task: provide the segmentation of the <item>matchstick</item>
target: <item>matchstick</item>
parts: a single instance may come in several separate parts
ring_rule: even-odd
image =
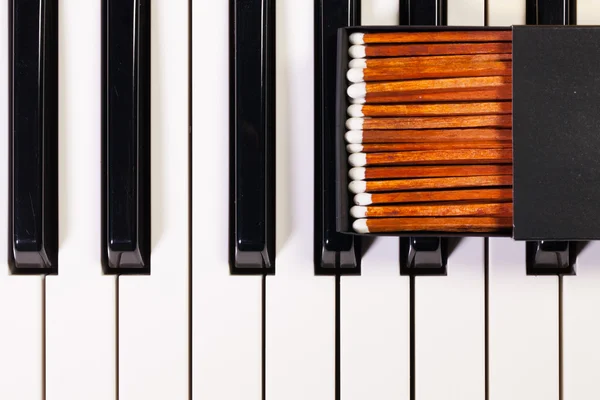
[[[353,229],[359,233],[379,233],[402,232],[442,232],[465,233],[498,233],[512,230],[512,217],[448,217],[442,218],[428,217],[416,218],[390,218],[358,219],[353,222]]]
[[[475,189],[418,191],[414,192],[410,191],[404,192],[378,193],[359,193],[354,196],[354,204],[362,206],[366,206],[374,204],[391,204],[410,203],[433,202],[462,201],[507,201],[512,202],[512,189],[508,188],[492,188],[490,189]]]
[[[368,103],[374,104],[387,103],[394,103],[398,104],[407,103],[439,102],[462,101],[466,102],[471,101],[489,101],[512,100],[512,83],[497,86],[480,88],[451,91],[445,90],[426,90],[418,92],[406,92],[372,93],[368,96]],[[363,104],[367,103],[365,96],[360,96],[349,100],[353,104]]]
[[[449,66],[437,64],[379,68],[350,68],[347,73],[347,78],[350,82],[357,83],[362,82],[385,81],[432,78],[471,77],[500,76],[512,76],[512,63],[502,62],[487,62],[485,63],[479,63],[474,65],[470,63],[461,64],[455,63]]]
[[[512,83],[512,76],[492,76],[490,77],[477,77],[438,79],[408,80],[403,80],[386,82],[354,83],[348,87],[347,93],[350,98],[360,98],[364,97],[368,101],[370,96],[376,95],[403,94],[415,94],[432,91],[457,91],[466,90],[471,91],[491,88],[501,86]]]
[[[448,217],[452,216],[509,217],[513,216],[513,208],[512,203],[505,202],[503,203],[473,203],[469,204],[461,203],[423,204],[415,205],[394,205],[372,206],[355,206],[351,208],[351,215],[355,218],[410,217]]]
[[[437,165],[431,166],[411,166],[389,167],[354,167],[349,170],[349,177],[353,180],[382,180],[404,178],[446,177],[484,176],[499,175],[512,175],[512,165],[503,165],[459,165],[441,166]]]
[[[473,43],[429,44],[398,44],[384,45],[380,44],[374,45],[352,45],[349,49],[349,54],[351,58],[382,57],[417,56],[422,55],[426,56],[437,55],[458,55],[481,54],[499,54],[512,53],[512,42],[488,42],[486,43]]]
[[[345,138],[348,143],[354,143],[358,144],[367,143],[408,143],[413,142],[420,143],[424,142],[459,141],[512,141],[512,129],[484,128],[475,128],[473,129],[444,129],[414,130],[410,129],[404,130],[350,130],[345,134]]]
[[[347,113],[350,117],[410,117],[433,116],[447,116],[460,115],[467,116],[512,114],[512,102],[473,102],[471,103],[450,103],[428,104],[403,104],[381,105],[371,105],[369,104],[363,105],[356,104],[348,106]]]
[[[457,31],[435,32],[405,32],[359,33],[354,33],[349,36],[349,40],[351,44],[394,43],[431,43],[454,42],[483,42],[512,41],[512,31],[508,30],[500,31]]]
[[[452,188],[453,189],[461,188],[484,187],[500,187],[504,186],[508,187],[512,185],[513,179],[512,175],[497,175],[493,176],[479,176],[457,177],[431,178],[403,179],[376,181],[354,181],[350,182],[349,187],[350,191],[355,194],[361,193],[384,192],[391,192],[407,190],[440,189]]]
[[[400,67],[424,65],[442,65],[451,66],[455,64],[461,64],[468,63],[474,65],[479,62],[486,62],[503,61],[508,62],[512,61],[512,53],[500,53],[496,54],[476,54],[445,56],[427,56],[405,57],[367,58],[350,59],[349,64],[349,68],[379,68]]]

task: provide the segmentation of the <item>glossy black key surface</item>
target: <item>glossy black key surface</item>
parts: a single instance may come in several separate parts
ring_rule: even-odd
[[[433,237],[411,237],[400,239],[400,266],[401,274],[412,275],[445,275],[448,255],[448,247],[447,238]],[[400,0],[400,25],[432,25],[436,26],[447,25],[447,0]]]
[[[105,273],[121,273],[146,274],[150,272],[150,65],[150,0],[103,0],[103,99],[102,103],[103,181],[103,241],[102,246],[103,266]]]
[[[337,145],[335,139],[336,81],[337,32],[339,28],[360,24],[360,0],[315,0],[315,147],[315,205],[314,254],[315,274],[354,274],[360,272],[359,240],[353,236],[336,232],[336,209],[338,202],[336,197],[335,154]]]
[[[252,274],[273,273],[275,265],[275,43],[275,0],[230,0],[230,199],[230,271],[235,274]]]
[[[447,0],[399,0],[400,10],[400,25],[447,25]]]
[[[410,238],[400,238],[400,252],[401,256],[400,263],[400,271],[401,275],[417,276],[418,275],[446,275],[447,271],[448,243],[447,239],[438,237],[410,237]]]
[[[543,241],[537,242],[528,242],[526,248],[526,267],[528,275],[551,275],[553,274],[564,275],[574,274],[574,265],[576,261],[575,247],[573,243],[563,241],[559,242]],[[526,5],[526,21],[528,25],[576,25],[576,0],[527,0]]]
[[[572,25],[576,24],[576,0],[527,0],[526,19],[528,25]]]
[[[57,272],[58,256],[58,167],[57,160],[58,146],[58,0],[9,0],[9,198],[9,264],[13,274],[44,274]]]

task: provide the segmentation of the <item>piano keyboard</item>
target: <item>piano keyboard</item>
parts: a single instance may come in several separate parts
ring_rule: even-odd
[[[102,7],[103,1],[8,0],[0,6],[0,26],[9,26],[8,1],[41,10],[58,2],[58,238],[57,274],[10,274],[8,246],[0,246],[0,400],[149,400],[178,399],[269,400],[506,399],[583,400],[599,398],[600,320],[596,317],[600,296],[600,242],[578,243],[575,275],[527,275],[525,243],[506,238],[472,237],[448,240],[449,253],[445,275],[409,276],[401,272],[399,238],[379,237],[362,241],[360,275],[327,276],[315,263],[314,247],[321,249],[321,239],[314,238],[315,188],[315,102],[315,23],[323,11],[361,3],[356,0],[263,0],[275,7],[276,87],[275,193],[276,243],[273,274],[244,275],[230,274],[229,237],[230,3],[237,2],[243,9],[262,0],[136,0],[136,7],[150,7],[150,114],[150,274],[104,274],[103,269],[103,164]],[[504,26],[528,24],[600,24],[600,2],[593,0],[362,0],[361,25],[433,24],[475,26]],[[9,120],[9,30],[0,31],[0,121]],[[9,210],[9,167],[6,161],[0,167],[0,210]],[[10,213],[0,212],[0,243],[10,243]],[[8,122],[0,127],[0,151],[7,159],[10,150]],[[569,19],[563,9],[576,1],[575,14]]]

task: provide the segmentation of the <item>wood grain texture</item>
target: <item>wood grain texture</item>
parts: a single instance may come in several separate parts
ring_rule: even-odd
[[[362,135],[362,143],[399,143],[418,142],[463,141],[512,141],[512,129],[484,128],[475,128],[473,129],[442,129],[420,130],[363,130]]]
[[[500,149],[458,149],[454,150],[431,150],[382,153],[370,153],[366,154],[366,166],[391,165],[422,164],[438,164],[442,165],[455,164],[501,164],[512,163],[512,150]]]
[[[414,203],[423,202],[448,201],[512,201],[512,189],[465,189],[461,190],[424,191],[412,192],[375,193],[371,194],[371,200],[372,204]]]
[[[362,106],[362,113],[367,117],[409,117],[432,116],[473,115],[491,115],[512,114],[512,102],[473,102],[471,103],[451,103],[429,104],[408,104],[376,105],[366,104]]]
[[[460,141],[458,142],[437,142],[415,143],[394,143],[372,144],[366,144],[362,145],[361,152],[366,153],[391,152],[409,151],[432,150],[470,149],[512,149],[512,141],[488,141],[472,142]]]
[[[436,92],[446,91],[486,89],[507,85],[512,83],[512,76],[495,76],[491,77],[478,77],[456,78],[440,79],[404,80],[385,82],[378,82],[366,83],[366,99],[369,100],[369,96],[374,94],[409,93],[413,94],[430,91],[438,91]]]
[[[411,166],[389,167],[369,167],[365,168],[365,180],[375,180],[405,178],[445,177],[485,176],[498,175],[512,175],[512,165],[453,165],[449,166]]]
[[[422,232],[458,232],[481,233],[492,233],[508,231],[512,230],[512,218],[500,217],[448,217],[444,218],[426,217],[420,218],[385,218],[367,219],[366,223],[370,233],[411,232],[409,231]]]
[[[380,81],[387,81],[409,79],[443,78],[458,77],[506,76],[512,76],[512,62],[482,62],[480,63],[457,63],[450,65],[423,65],[396,67],[370,68],[363,69],[363,78],[365,82]]]
[[[379,181],[366,181],[366,193],[381,192],[389,192],[410,190],[459,188],[488,187],[510,187],[514,178],[510,175],[498,175],[494,176],[478,176],[458,177],[402,179]]]
[[[410,129],[432,129],[455,128],[512,128],[512,115],[505,115],[463,116],[445,116],[429,117],[369,118],[364,118],[362,130],[384,130],[389,129],[393,130]]]
[[[443,65],[450,66],[455,64],[466,63],[474,64],[480,62],[487,62],[512,61],[512,53],[499,53],[497,54],[475,54],[447,56],[428,56],[406,57],[369,58],[365,60],[367,68],[407,67],[434,65]]]
[[[402,44],[380,45],[366,45],[365,52],[367,57],[389,57],[410,56],[425,55],[429,56],[434,55],[457,55],[480,54],[499,54],[512,53],[512,43],[508,42],[488,42],[486,43],[460,43],[438,44]]]
[[[513,213],[513,208],[512,203],[504,202],[506,203],[471,203],[473,204],[459,203],[431,204],[413,205],[401,205],[371,206],[365,207],[367,218],[378,217],[432,217],[463,216],[476,216],[481,217],[485,216],[502,217],[512,217]]]
[[[458,90],[454,91],[442,90],[427,90],[419,92],[409,92],[371,93],[366,96],[366,100],[370,104],[395,103],[399,104],[406,103],[417,103],[455,101],[483,101],[512,100],[512,84],[507,84],[484,88]]]
[[[435,32],[410,32],[368,33],[364,34],[363,39],[365,43],[430,43],[455,42],[489,42],[512,41],[512,30],[505,30],[503,31],[457,31]]]

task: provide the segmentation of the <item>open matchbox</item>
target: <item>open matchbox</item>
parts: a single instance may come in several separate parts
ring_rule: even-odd
[[[385,233],[386,236],[505,236],[520,240],[600,240],[600,75],[597,70],[600,63],[600,27],[567,26],[459,27],[391,26],[381,27],[359,26],[340,29],[338,35],[336,131],[337,150],[335,155],[337,202],[336,228],[339,232],[356,235],[352,227],[354,219],[350,214],[353,197],[348,188],[350,167],[344,136],[346,132],[347,109],[350,104],[346,91],[349,84],[346,77],[349,61],[349,34],[356,33],[459,31],[512,30],[512,63],[513,105],[512,118],[513,140],[513,227],[505,233],[491,232],[469,232],[453,233],[429,231]]]

